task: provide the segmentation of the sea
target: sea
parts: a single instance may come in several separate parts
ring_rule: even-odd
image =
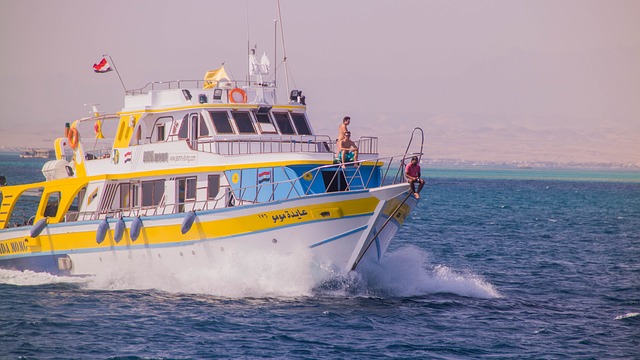
[[[423,175],[427,180],[419,203],[381,261],[344,276],[321,272],[308,257],[280,257],[268,254],[248,260],[236,256],[196,273],[176,268],[164,272],[157,269],[121,269],[96,277],[68,277],[29,272],[0,270],[0,359],[215,359],[219,358],[336,359],[367,359],[390,358],[413,359],[640,359],[640,171],[533,169],[431,169],[423,163]],[[19,159],[14,155],[0,155],[0,173],[12,184],[41,180],[42,159]]]

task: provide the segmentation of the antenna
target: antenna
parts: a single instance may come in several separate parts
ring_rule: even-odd
[[[277,89],[277,67],[278,69],[277,63],[278,65],[277,58],[277,34],[278,20],[274,18],[274,65],[275,63],[274,69],[274,73],[273,77],[274,81],[274,85]],[[278,91],[274,91],[274,97],[277,92]],[[276,99],[273,100],[276,101]]]
[[[283,25],[280,6],[280,2],[281,1],[277,0],[278,9],[278,13],[280,25],[281,37],[283,45],[283,60],[285,68],[285,73],[286,93],[288,94],[290,93],[289,86],[289,77],[287,61],[286,52],[285,40],[284,36]]]
[[[109,65],[110,63],[113,67],[125,91],[126,94],[127,90],[127,89],[121,77],[117,68],[110,55],[108,54],[103,54],[103,57],[108,57],[109,59]]]
[[[250,47],[250,34],[249,17],[249,13],[248,0],[245,0],[246,15],[247,37],[247,51],[245,56],[249,56],[251,50]],[[247,85],[249,85],[251,81],[251,65],[249,61],[247,61],[247,68],[246,81]]]

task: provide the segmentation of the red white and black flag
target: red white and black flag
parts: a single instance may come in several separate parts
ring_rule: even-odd
[[[102,60],[98,63],[93,65],[94,72],[99,73],[105,73],[111,71],[112,71],[112,69],[110,65],[107,61],[106,58],[102,58]]]

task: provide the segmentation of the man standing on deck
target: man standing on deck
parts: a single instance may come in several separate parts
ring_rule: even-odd
[[[422,189],[424,185],[424,181],[421,177],[421,169],[418,164],[418,160],[417,156],[413,156],[410,163],[406,165],[405,171],[405,175],[410,185],[412,193],[416,199],[421,199],[419,194]],[[415,183],[418,182],[419,184],[417,191],[415,189]]]

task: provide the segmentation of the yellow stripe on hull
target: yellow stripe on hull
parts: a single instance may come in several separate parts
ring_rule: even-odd
[[[114,238],[115,222],[111,222],[104,241],[99,245],[96,241],[96,233],[99,223],[93,220],[90,224],[72,223],[67,227],[58,225],[44,230],[35,240],[27,235],[0,241],[0,261],[4,257],[16,255],[96,251],[115,249],[124,249],[131,246],[172,244],[227,237],[245,234],[262,232],[315,221],[330,220],[346,217],[364,216],[373,212],[380,201],[375,197],[367,196],[363,198],[319,204],[308,204],[299,200],[300,206],[273,209],[277,204],[273,206],[243,206],[236,209],[201,213],[190,230],[185,234],[180,233],[183,217],[173,215],[143,218],[143,227],[137,240],[133,242],[130,236],[131,221],[129,221],[121,241],[116,245]],[[249,213],[245,215],[235,216],[236,213]],[[274,210],[260,211],[268,208]],[[93,230],[85,230],[91,226]]]

